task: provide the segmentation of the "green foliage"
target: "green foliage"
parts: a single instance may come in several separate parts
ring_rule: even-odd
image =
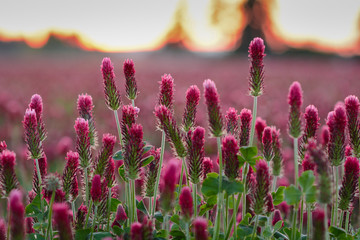
[[[239,151],[242,154],[238,155],[238,159],[241,167],[246,163],[253,167],[256,165],[256,161],[262,157],[257,156],[258,152],[257,148],[255,147],[251,147],[245,146],[247,147],[241,147]]]
[[[276,192],[272,192],[272,193],[273,202],[274,206],[280,205],[279,204],[284,201],[284,196],[285,186],[282,186],[278,187],[278,188]]]
[[[302,193],[300,190],[293,185],[291,185],[285,189],[284,195],[285,197],[285,201],[290,205],[298,205],[300,201]]]

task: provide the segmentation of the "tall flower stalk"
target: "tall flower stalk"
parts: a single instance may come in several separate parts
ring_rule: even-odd
[[[134,63],[132,59],[126,59],[124,62],[123,66],[123,70],[126,81],[125,88],[126,86],[126,97],[130,100],[132,101],[133,105],[135,105],[134,102],[138,94],[137,83],[135,78],[135,74]]]
[[[299,156],[301,161],[303,160],[305,155],[306,149],[306,144],[308,143],[308,139],[312,138],[316,139],[316,133],[319,127],[319,121],[318,110],[314,105],[310,105],[306,107],[304,116],[305,120],[305,127],[304,132],[302,135],[299,139]]]
[[[356,96],[352,95],[349,95],[345,100],[345,106],[347,115],[348,123],[347,121],[347,126],[349,134],[351,147],[353,151],[355,156],[360,159],[360,127],[359,112],[360,104],[359,100]]]

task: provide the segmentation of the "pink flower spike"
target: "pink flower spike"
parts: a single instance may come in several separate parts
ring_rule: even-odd
[[[263,214],[265,210],[267,198],[268,194],[270,190],[270,183],[271,179],[267,163],[263,160],[259,160],[256,165],[256,185],[254,195],[254,201],[252,205],[252,208],[255,214]]]
[[[138,222],[134,222],[131,226],[130,235],[132,240],[144,240],[143,235],[143,233],[142,224]]]
[[[305,129],[303,135],[300,137],[299,142],[299,153],[300,159],[303,159],[306,150],[305,146],[310,138],[316,138],[316,133],[319,127],[319,121],[320,119],[318,115],[318,110],[314,105],[310,105],[306,107],[304,116],[305,120]]]
[[[172,111],[173,107],[174,97],[174,80],[170,74],[164,74],[161,79],[160,86],[160,90],[158,98],[158,105],[163,105],[167,107],[168,109]]]
[[[5,141],[0,141],[0,154],[5,150],[7,149],[7,145]]]
[[[76,230],[83,229],[83,228],[85,224],[85,219],[88,212],[88,210],[86,206],[82,204],[81,205],[78,209],[76,214],[75,229]]]
[[[53,207],[53,219],[55,223],[55,225],[59,233],[59,239],[62,240],[72,240],[73,238],[72,230],[71,226],[69,213],[69,209],[66,203],[55,203]]]
[[[263,148],[263,155],[266,161],[271,161],[273,156],[272,141],[272,128],[270,127],[266,127],[263,132],[262,142]]]
[[[129,59],[124,60],[123,69],[126,81],[126,86],[125,84],[126,90],[126,95],[129,100],[135,100],[137,96],[138,92],[137,87],[137,83],[135,79],[135,72],[133,60]]]
[[[160,204],[162,209],[165,213],[171,210],[172,210],[172,206],[174,198],[174,193],[176,186],[176,182],[178,178],[178,166],[177,162],[173,160],[168,163],[164,172],[163,179],[163,187],[160,196]]]
[[[249,46],[249,58],[251,63],[250,66],[250,73],[249,84],[250,94],[255,97],[258,96],[262,95],[263,91],[264,79],[264,68],[263,59],[266,55],[264,54],[265,48],[264,41],[260,38],[257,37],[252,40]]]
[[[112,225],[112,227],[115,226],[121,227],[121,225],[123,225],[128,218],[126,213],[122,205],[118,205],[117,211],[116,214],[114,221]]]
[[[225,175],[230,179],[228,180],[233,181],[237,179],[239,175],[239,161],[237,157],[237,154],[239,150],[238,142],[236,140],[234,136],[230,135],[228,135],[223,139],[222,144],[222,152],[225,165],[224,169]]]
[[[303,161],[302,164],[303,171],[307,171],[310,170],[315,172],[315,170],[316,164],[312,161],[311,160],[309,155],[307,154],[306,153]]]
[[[45,154],[44,154],[42,158],[38,159],[38,161],[40,172],[42,182],[44,182],[44,179],[47,174],[47,158]],[[39,194],[40,192],[40,188],[38,176],[37,171],[36,160],[34,160],[34,165],[33,182],[33,189],[35,193]]]
[[[1,168],[0,175],[0,183],[2,194],[7,197],[14,188],[15,190],[18,186],[18,181],[15,172],[16,157],[15,153],[9,150],[4,150],[0,156],[0,170]]]
[[[355,157],[347,157],[347,158],[344,165],[344,175],[341,188],[340,187],[339,196],[340,197],[339,208],[343,211],[347,211],[349,208],[350,203],[353,201],[355,195],[355,191],[356,193],[358,189],[358,183],[360,168],[358,159]]]
[[[325,234],[327,234],[325,231],[325,224],[327,224],[328,223],[324,223],[325,219],[325,215],[324,210],[320,209],[315,209],[312,213],[313,231],[313,235],[312,239],[325,239]]]
[[[289,114],[288,127],[289,135],[294,138],[299,138],[301,135],[302,128],[301,127],[301,109],[300,109],[302,105],[302,91],[301,86],[299,82],[295,81],[296,82],[293,82],[289,89],[288,102],[288,103],[290,107]]]
[[[6,224],[4,220],[5,219],[0,218],[0,240],[6,240],[7,229]]]
[[[35,231],[33,227],[33,218],[29,217],[28,216],[25,220],[26,224],[26,234],[36,233],[35,232]],[[1,236],[0,239],[1,240]]]
[[[239,116],[240,120],[240,133],[239,142],[240,146],[248,146],[249,144],[249,140],[251,127],[252,115],[251,110],[245,108],[243,109],[242,109]]]
[[[11,239],[25,239],[25,210],[24,206],[22,202],[22,195],[20,191],[15,189],[11,191],[9,199],[10,222],[10,231]]]
[[[77,175],[79,164],[79,154],[76,152],[69,151],[65,159],[66,163],[62,177],[63,189],[66,195],[66,198],[71,197],[69,200],[72,201],[77,197],[78,193],[78,188]]]
[[[347,157],[351,157],[352,155],[353,150],[352,149],[350,145],[348,144],[345,148],[345,156]]]
[[[215,137],[219,137],[223,135],[223,127],[224,129],[222,116],[220,110],[220,101],[218,93],[215,84],[212,80],[208,79],[203,82],[204,92],[205,102],[207,106],[208,118],[209,122],[209,126],[211,134]]]
[[[41,96],[38,94],[34,94],[31,98],[31,100],[29,106],[30,109],[34,109],[36,113],[37,119],[38,121],[42,116],[43,106],[43,102]]]
[[[347,125],[349,133],[351,146],[353,148],[355,156],[358,158],[360,157],[360,136],[359,138],[360,131],[360,127],[359,112],[360,104],[359,100],[356,96],[352,95],[349,95],[345,100],[345,106],[347,114],[348,123]]]
[[[94,107],[92,98],[90,95],[86,94],[82,94],[78,96],[77,105],[77,109],[79,113],[80,116],[86,119],[84,116],[88,115],[88,117],[92,117],[92,111]]]
[[[330,136],[329,129],[327,125],[324,125],[321,129],[321,135],[320,142],[324,148],[326,148],[329,142]]]
[[[266,124],[266,120],[264,120],[260,117],[257,117],[255,123],[255,130],[257,137],[257,138],[259,149],[260,150],[262,151],[263,147],[262,142],[262,138],[263,132],[266,126],[267,126]]]
[[[88,120],[86,120],[82,118],[77,118],[74,126],[76,133],[76,151],[78,152],[80,160],[80,165],[83,169],[88,168],[90,164],[91,154],[92,156],[90,147],[91,146],[90,142],[89,131],[89,127]]]
[[[279,211],[278,209],[274,211],[274,215],[272,221],[272,226],[274,226],[278,221],[282,221],[282,219],[280,209]],[[282,228],[284,225],[284,223],[282,223]]]
[[[183,187],[180,194],[179,200],[179,204],[181,208],[181,212],[186,221],[189,221],[191,218],[193,214],[193,201],[191,191],[189,187]]]
[[[225,117],[226,121],[226,129],[228,134],[231,134],[235,136],[238,135],[238,117],[237,110],[233,109],[235,108],[230,107],[226,113]]]
[[[208,238],[208,234],[207,230],[208,220],[204,218],[200,217],[197,217],[193,222],[194,230],[195,240],[207,240]]]
[[[95,204],[99,204],[101,200],[102,192],[101,180],[100,175],[95,175],[92,180],[91,188],[90,192],[92,199],[94,203]]]
[[[187,159],[189,174],[190,181],[194,184],[200,183],[200,179],[202,175],[202,166],[204,158],[205,133],[205,129],[201,127],[197,127],[193,132],[189,131],[188,133],[187,146]]]
[[[204,157],[202,168],[203,168],[203,179],[205,179],[207,174],[213,171],[213,164],[210,158],[206,157]]]
[[[199,103],[200,97],[200,92],[199,88],[195,85],[192,85],[187,89],[186,94],[186,104],[182,122],[183,126],[184,132],[188,132],[195,124],[195,120],[197,109],[196,109]]]
[[[27,145],[28,149],[30,153],[30,157],[33,159],[38,159],[42,157],[43,151],[41,147],[41,137],[38,131],[38,124],[35,110],[31,109],[26,109],[25,115],[24,116],[23,125],[25,132],[25,141]]]
[[[108,133],[103,135],[102,143],[102,147],[100,152],[98,156],[95,161],[95,174],[100,174],[98,175],[103,176],[105,169],[109,163],[110,159],[112,158],[113,152],[114,147],[116,142],[116,137]]]
[[[117,88],[116,89],[115,80],[114,82],[115,75],[113,70],[113,66],[111,62],[110,58],[104,58],[102,62],[101,69],[102,74],[104,82],[104,87],[105,97],[106,103],[109,109],[115,111],[120,107],[121,103],[120,94]]]

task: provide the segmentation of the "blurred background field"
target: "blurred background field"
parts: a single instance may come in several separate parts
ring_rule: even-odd
[[[134,60],[137,80],[140,93],[135,104],[140,108],[139,121],[144,127],[146,140],[159,147],[161,134],[156,129],[156,122],[153,112],[158,93],[159,82],[163,74],[169,73],[175,78],[175,115],[180,123],[183,112],[186,88],[195,83],[202,90],[202,82],[208,78],[214,80],[220,94],[223,114],[231,106],[240,112],[242,108],[252,108],[252,99],[248,94],[248,78],[249,64],[247,56],[247,47],[252,38],[261,36],[266,42],[265,75],[265,93],[259,99],[258,115],[266,120],[268,125],[275,125],[281,129],[285,147],[290,143],[286,129],[288,108],[287,101],[288,88],[293,81],[300,81],[304,92],[304,108],[311,103],[318,107],[322,124],[324,124],[327,113],[332,110],[335,104],[351,94],[360,96],[360,4],[349,0],[344,8],[331,1],[327,2],[329,10],[321,13],[326,24],[314,21],[312,13],[321,7],[306,1],[302,2],[303,15],[310,16],[301,23],[296,10],[299,6],[280,1],[231,1],[221,0],[199,1],[198,5],[182,0],[163,5],[163,20],[152,6],[148,11],[156,12],[156,17],[143,10],[133,11],[149,19],[119,22],[112,8],[104,18],[105,22],[80,24],[80,20],[69,29],[66,20],[63,26],[55,24],[65,17],[47,15],[50,26],[35,17],[27,20],[26,14],[10,25],[11,17],[1,22],[0,31],[0,140],[6,140],[9,148],[16,151],[20,168],[32,168],[31,163],[25,161],[26,153],[21,122],[31,96],[36,93],[42,96],[44,103],[44,119],[48,133],[45,149],[52,170],[56,170],[63,162],[55,159],[63,159],[67,150],[74,149],[75,132],[73,126],[77,115],[76,104],[77,96],[82,93],[90,94],[94,101],[95,122],[99,137],[108,132],[117,135],[113,114],[105,105],[100,65],[103,57],[110,57],[114,65],[117,84],[121,91],[123,104],[130,103],[124,96],[125,86],[122,65],[126,57]],[[207,126],[204,102],[202,97],[196,123]],[[214,157],[215,151],[215,140],[206,138],[207,154]],[[137,7],[120,1],[122,11],[128,10],[126,17]],[[96,6],[85,10],[84,20],[101,16],[93,16]],[[32,13],[48,11],[46,3],[37,10],[32,9]],[[17,14],[28,13],[25,2]],[[156,27],[158,22],[166,22],[162,29]],[[293,23],[293,32],[289,31],[288,21]],[[7,11],[11,12],[13,6],[9,3]],[[69,22],[73,11],[69,6]],[[304,28],[308,26],[308,33],[300,31]],[[199,20],[203,13],[207,20]],[[28,176],[32,176],[32,171],[27,171]],[[209,24],[201,28],[204,21]],[[94,31],[93,39],[89,28]],[[333,17],[337,22],[330,22]],[[205,32],[212,25],[212,30]],[[113,40],[106,42],[106,38]]]

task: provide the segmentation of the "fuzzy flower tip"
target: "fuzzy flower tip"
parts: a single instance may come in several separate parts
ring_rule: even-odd
[[[42,141],[46,138],[46,134],[45,127],[44,123],[42,119],[43,106],[43,102],[41,96],[38,94],[34,94],[30,100],[29,109],[34,109],[36,114],[37,122],[38,134],[39,132],[40,140]]]
[[[359,112],[360,104],[359,100],[356,96],[352,95],[348,96],[345,100],[345,106],[347,115],[348,123],[347,125],[349,133],[351,146],[353,148],[355,156],[359,158],[360,156],[360,139]]]
[[[123,67],[123,71],[125,76],[126,82],[126,86],[125,84],[126,90],[126,97],[130,100],[135,100],[137,96],[138,93],[137,84],[135,77],[135,73],[134,64],[133,60],[129,59],[126,59],[124,62]]]
[[[82,204],[81,205],[78,209],[76,215],[75,228],[76,230],[83,229],[83,228],[85,224],[85,220],[88,210],[86,206]]]
[[[59,233],[59,239],[64,240],[72,240],[73,238],[71,224],[70,222],[69,209],[66,203],[55,203],[53,207],[53,219],[56,227]]]
[[[153,239],[153,229],[152,222],[147,219],[147,217],[145,217],[142,222],[143,223],[136,222],[131,225],[130,234],[132,240],[149,240]]]
[[[104,173],[105,169],[109,163],[110,160],[113,154],[113,150],[116,142],[116,137],[110,134],[105,134],[103,135],[102,144],[102,148],[98,156],[95,161],[95,174],[98,174],[102,176]]]
[[[110,58],[104,58],[102,62],[101,69],[102,74],[104,83],[104,87],[105,97],[106,103],[109,109],[115,111],[120,107],[121,103],[120,94],[117,88],[116,89],[115,80],[114,82],[115,75],[113,70],[113,66],[111,62]]]
[[[329,128],[330,137],[328,145],[328,153],[329,159],[333,166],[339,166],[343,162],[345,155],[345,130],[347,122],[345,108],[338,104],[333,112],[329,112],[327,120],[327,124]]]
[[[329,129],[327,125],[326,125],[322,127],[321,130],[321,135],[320,142],[324,148],[327,147],[327,146],[329,142],[330,136]]]
[[[79,165],[79,154],[76,152],[69,151],[65,159],[66,163],[62,177],[63,189],[66,195],[66,198],[72,201],[77,197],[78,193],[77,173]]]
[[[299,142],[299,155],[301,159],[304,159],[304,155],[306,150],[305,146],[307,143],[309,138],[315,138],[316,136],[316,131],[318,130],[319,126],[319,121],[318,110],[314,105],[310,105],[306,107],[304,116],[305,120],[305,129],[303,135],[300,137]]]
[[[311,239],[325,239],[325,224],[328,224],[323,222],[325,222],[325,214],[323,210],[321,209],[315,209],[312,213],[313,231],[313,238]]]
[[[177,169],[178,167],[177,163],[174,161],[172,161],[167,164],[163,177],[163,184],[164,184],[160,197],[160,204],[162,209],[165,213],[171,210],[172,208],[173,201],[174,197],[174,193],[176,185],[176,182],[178,178],[178,173]]]
[[[250,94],[255,97],[258,96],[262,95],[263,91],[264,79],[264,68],[263,59],[266,55],[264,54],[265,48],[264,42],[263,39],[257,37],[252,40],[249,46],[249,58],[251,63],[250,66],[250,73],[249,84]]]
[[[95,204],[97,204],[101,201],[102,189],[101,183],[101,179],[100,175],[94,175],[94,176],[92,180],[91,188],[90,192],[92,199]]]
[[[348,144],[345,148],[345,156],[347,157],[352,156],[352,151],[353,153],[352,147]]]
[[[236,179],[239,175],[239,161],[237,157],[237,154],[239,150],[238,142],[236,140],[234,136],[230,135],[228,135],[223,139],[222,144],[222,152],[224,160],[225,166],[224,171],[226,176],[232,181],[236,180]]]
[[[20,240],[25,239],[25,210],[24,206],[22,202],[22,195],[20,191],[15,189],[11,191],[9,199],[10,222],[10,232],[11,238],[9,239]]]
[[[207,106],[208,118],[209,122],[209,126],[211,134],[215,137],[219,137],[223,135],[223,127],[224,129],[222,116],[220,110],[220,101],[218,93],[215,84],[212,80],[208,79],[203,82],[204,92],[205,102]]]
[[[118,205],[118,206],[115,218],[113,224],[112,222],[112,227],[116,226],[121,227],[121,225],[123,225],[128,218],[126,213],[125,210],[122,205]]]
[[[80,117],[86,119],[84,120],[88,120],[90,140],[91,146],[95,147],[97,144],[97,132],[96,132],[94,120],[93,115],[93,107],[94,109],[93,101],[91,96],[87,94],[82,94],[78,96],[77,105],[78,112]]]
[[[301,86],[299,82],[296,81],[290,86],[288,98],[288,103],[290,106],[289,114],[288,127],[289,135],[294,138],[299,138],[301,134],[302,129],[301,128],[301,108],[300,110],[302,103],[302,91]]]
[[[359,170],[359,161],[354,157],[348,157],[345,162],[344,167],[344,175],[341,188],[340,189],[339,194],[340,200],[339,205],[339,209],[343,210],[344,211],[348,210],[350,202],[352,202],[354,198],[355,192],[356,192],[358,188]]]
[[[159,128],[163,130],[164,131],[169,142],[175,154],[180,158],[182,158],[186,156],[186,151],[183,140],[182,135],[179,128],[178,127],[172,113],[170,109],[163,105],[162,105],[155,107],[155,116],[157,117],[158,123]]]
[[[141,125],[139,124],[133,124],[129,130],[129,140],[125,143],[124,150],[124,161],[126,173],[129,178],[134,180],[138,178],[140,171],[141,163],[142,165],[143,149],[144,145],[143,140],[143,129]]]
[[[91,151],[90,146],[91,146],[89,134],[89,127],[88,120],[86,120],[82,118],[77,118],[77,119],[74,126],[76,133],[76,151],[78,152],[80,160],[80,166],[85,169],[86,168],[90,165],[91,153]]]
[[[193,222],[194,232],[195,236],[195,240],[206,240],[209,238],[208,235],[207,229],[208,221],[207,219],[201,217],[197,217]]]
[[[159,167],[161,167],[160,164],[160,156],[161,148],[157,148],[157,149],[154,148],[150,150],[149,154],[154,157],[154,159],[148,166],[146,170],[146,186],[145,195],[148,197],[153,197],[156,183],[156,181],[158,174]]]
[[[262,152],[263,147],[262,142],[262,138],[263,132],[266,126],[267,126],[266,121],[261,118],[262,117],[257,117],[255,123],[255,130],[257,138],[258,146],[260,151],[261,150]]]
[[[281,147],[280,130],[277,130],[276,127],[272,127],[271,131],[272,139],[272,149],[273,155],[272,159],[273,163],[273,167],[272,172],[274,176],[280,176],[283,158],[282,154]]]
[[[173,106],[174,98],[174,80],[170,74],[164,74],[161,79],[160,84],[159,94],[158,101],[158,105],[163,105],[167,107],[168,109],[172,110]]]
[[[272,128],[270,127],[266,127],[263,132],[262,142],[263,148],[263,155],[266,161],[271,161],[273,156],[272,139]]]
[[[282,218],[280,210],[278,210],[278,209],[274,211],[274,215],[272,221],[272,225],[274,226],[278,221],[282,221]],[[284,223],[282,223],[282,228],[284,225]]]
[[[237,110],[231,107],[230,107],[226,113],[225,117],[226,123],[226,130],[228,134],[231,134],[235,136],[238,134],[238,117]]]
[[[38,130],[38,124],[36,116],[36,113],[34,109],[26,109],[25,115],[24,116],[23,125],[25,132],[25,141],[27,145],[28,150],[32,159],[38,159],[42,157],[43,151],[41,145],[41,137]]]
[[[249,144],[249,140],[251,127],[252,115],[251,110],[245,108],[243,109],[242,109],[239,116],[240,120],[240,134],[239,141],[240,146],[248,146]]]
[[[183,188],[182,188],[179,199],[179,204],[181,208],[181,211],[182,215],[187,221],[190,220],[193,214],[193,201],[191,191],[189,187],[185,187]]]
[[[194,184],[196,184],[200,182],[200,178],[202,175],[202,166],[204,158],[205,133],[205,129],[201,127],[197,127],[192,133],[191,129],[188,134],[187,145],[187,153],[188,151],[187,159],[190,181]]]
[[[186,92],[186,104],[182,122],[183,128],[184,131],[187,132],[194,126],[197,109],[198,103],[199,105],[200,96],[200,92],[199,88],[195,85],[191,85]]]
[[[254,199],[253,203],[252,208],[255,214],[263,214],[265,210],[267,199],[270,189],[270,185],[271,177],[270,177],[267,163],[263,160],[259,160],[257,164],[256,165],[256,185],[254,194],[253,199]]]
[[[207,157],[204,157],[202,168],[203,168],[203,179],[205,179],[207,174],[211,172],[212,172],[213,168],[213,165],[211,159]]]
[[[0,158],[0,184],[3,196],[8,196],[10,192],[18,187],[18,181],[15,172],[16,156],[14,152],[7,150],[5,150],[1,153]]]
[[[5,150],[7,149],[7,145],[5,141],[0,141],[0,154]]]

